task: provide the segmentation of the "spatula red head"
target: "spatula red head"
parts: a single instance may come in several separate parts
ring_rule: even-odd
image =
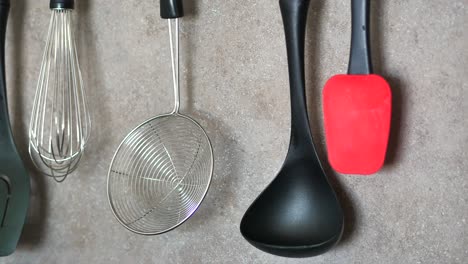
[[[383,166],[389,137],[391,116],[391,91],[389,86],[383,78],[377,75],[336,75],[327,82],[323,92],[324,121],[329,162],[334,169],[341,173],[366,175],[375,173]]]

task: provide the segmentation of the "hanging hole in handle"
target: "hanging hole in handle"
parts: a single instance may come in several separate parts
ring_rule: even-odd
[[[0,227],[3,227],[5,222],[8,208],[9,200],[11,196],[11,185],[10,181],[8,177],[4,175],[0,175]]]

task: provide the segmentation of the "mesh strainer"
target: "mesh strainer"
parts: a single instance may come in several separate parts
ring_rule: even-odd
[[[144,122],[127,135],[118,148],[113,158],[108,174],[107,190],[109,200],[113,213],[121,224],[131,231],[139,234],[150,235],[160,234],[171,230],[182,224],[186,220],[196,211],[206,194],[211,181],[213,170],[213,153],[210,141],[202,127],[193,119],[179,113],[179,41],[178,18],[182,16],[182,4],[176,1],[165,0],[161,2],[161,18],[168,18],[171,53],[175,100],[175,108],[170,114],[160,115]]]

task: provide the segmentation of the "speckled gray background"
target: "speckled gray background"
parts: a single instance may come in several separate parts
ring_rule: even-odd
[[[387,166],[374,177],[360,177],[330,174],[347,216],[344,240],[335,249],[320,257],[298,260],[275,257],[259,251],[248,244],[240,235],[239,223],[245,210],[278,171],[286,154],[289,136],[289,97],[284,36],[277,0],[187,0],[182,29],[183,111],[199,119],[213,141],[216,165],[212,187],[199,211],[179,229],[160,236],[145,237],[132,234],[118,224],[109,208],[106,195],[106,173],[113,153],[121,139],[134,127],[145,119],[170,110],[172,102],[166,23],[159,18],[159,0],[98,1],[77,0],[77,34],[82,67],[93,112],[93,135],[86,155],[78,171],[62,185],[38,175],[32,175],[33,187],[30,214],[19,248],[12,256],[0,259],[1,264],[108,263],[257,263],[273,264],[294,263],[435,263],[468,263],[468,176],[468,121],[468,53],[466,0],[373,0],[373,54],[376,70],[390,81],[394,95],[394,119]],[[48,0],[13,0],[8,34],[7,65],[10,104],[16,139],[26,161],[27,128],[49,17]],[[307,31],[307,73],[310,115],[316,140],[323,159],[324,145],[321,118],[320,90],[329,76],[346,71],[350,38],[350,1],[312,0]]]

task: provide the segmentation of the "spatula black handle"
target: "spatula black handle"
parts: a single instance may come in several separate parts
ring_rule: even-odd
[[[50,3],[50,9],[74,9],[74,0],[51,0]]]
[[[182,17],[184,16],[183,7],[183,1],[181,0],[161,0],[160,3],[160,14],[161,18],[166,19],[172,19]]]
[[[348,74],[371,74],[372,72],[371,54],[370,47],[370,39],[369,16],[370,0],[351,0],[352,6],[352,30],[351,51],[348,72]]]

